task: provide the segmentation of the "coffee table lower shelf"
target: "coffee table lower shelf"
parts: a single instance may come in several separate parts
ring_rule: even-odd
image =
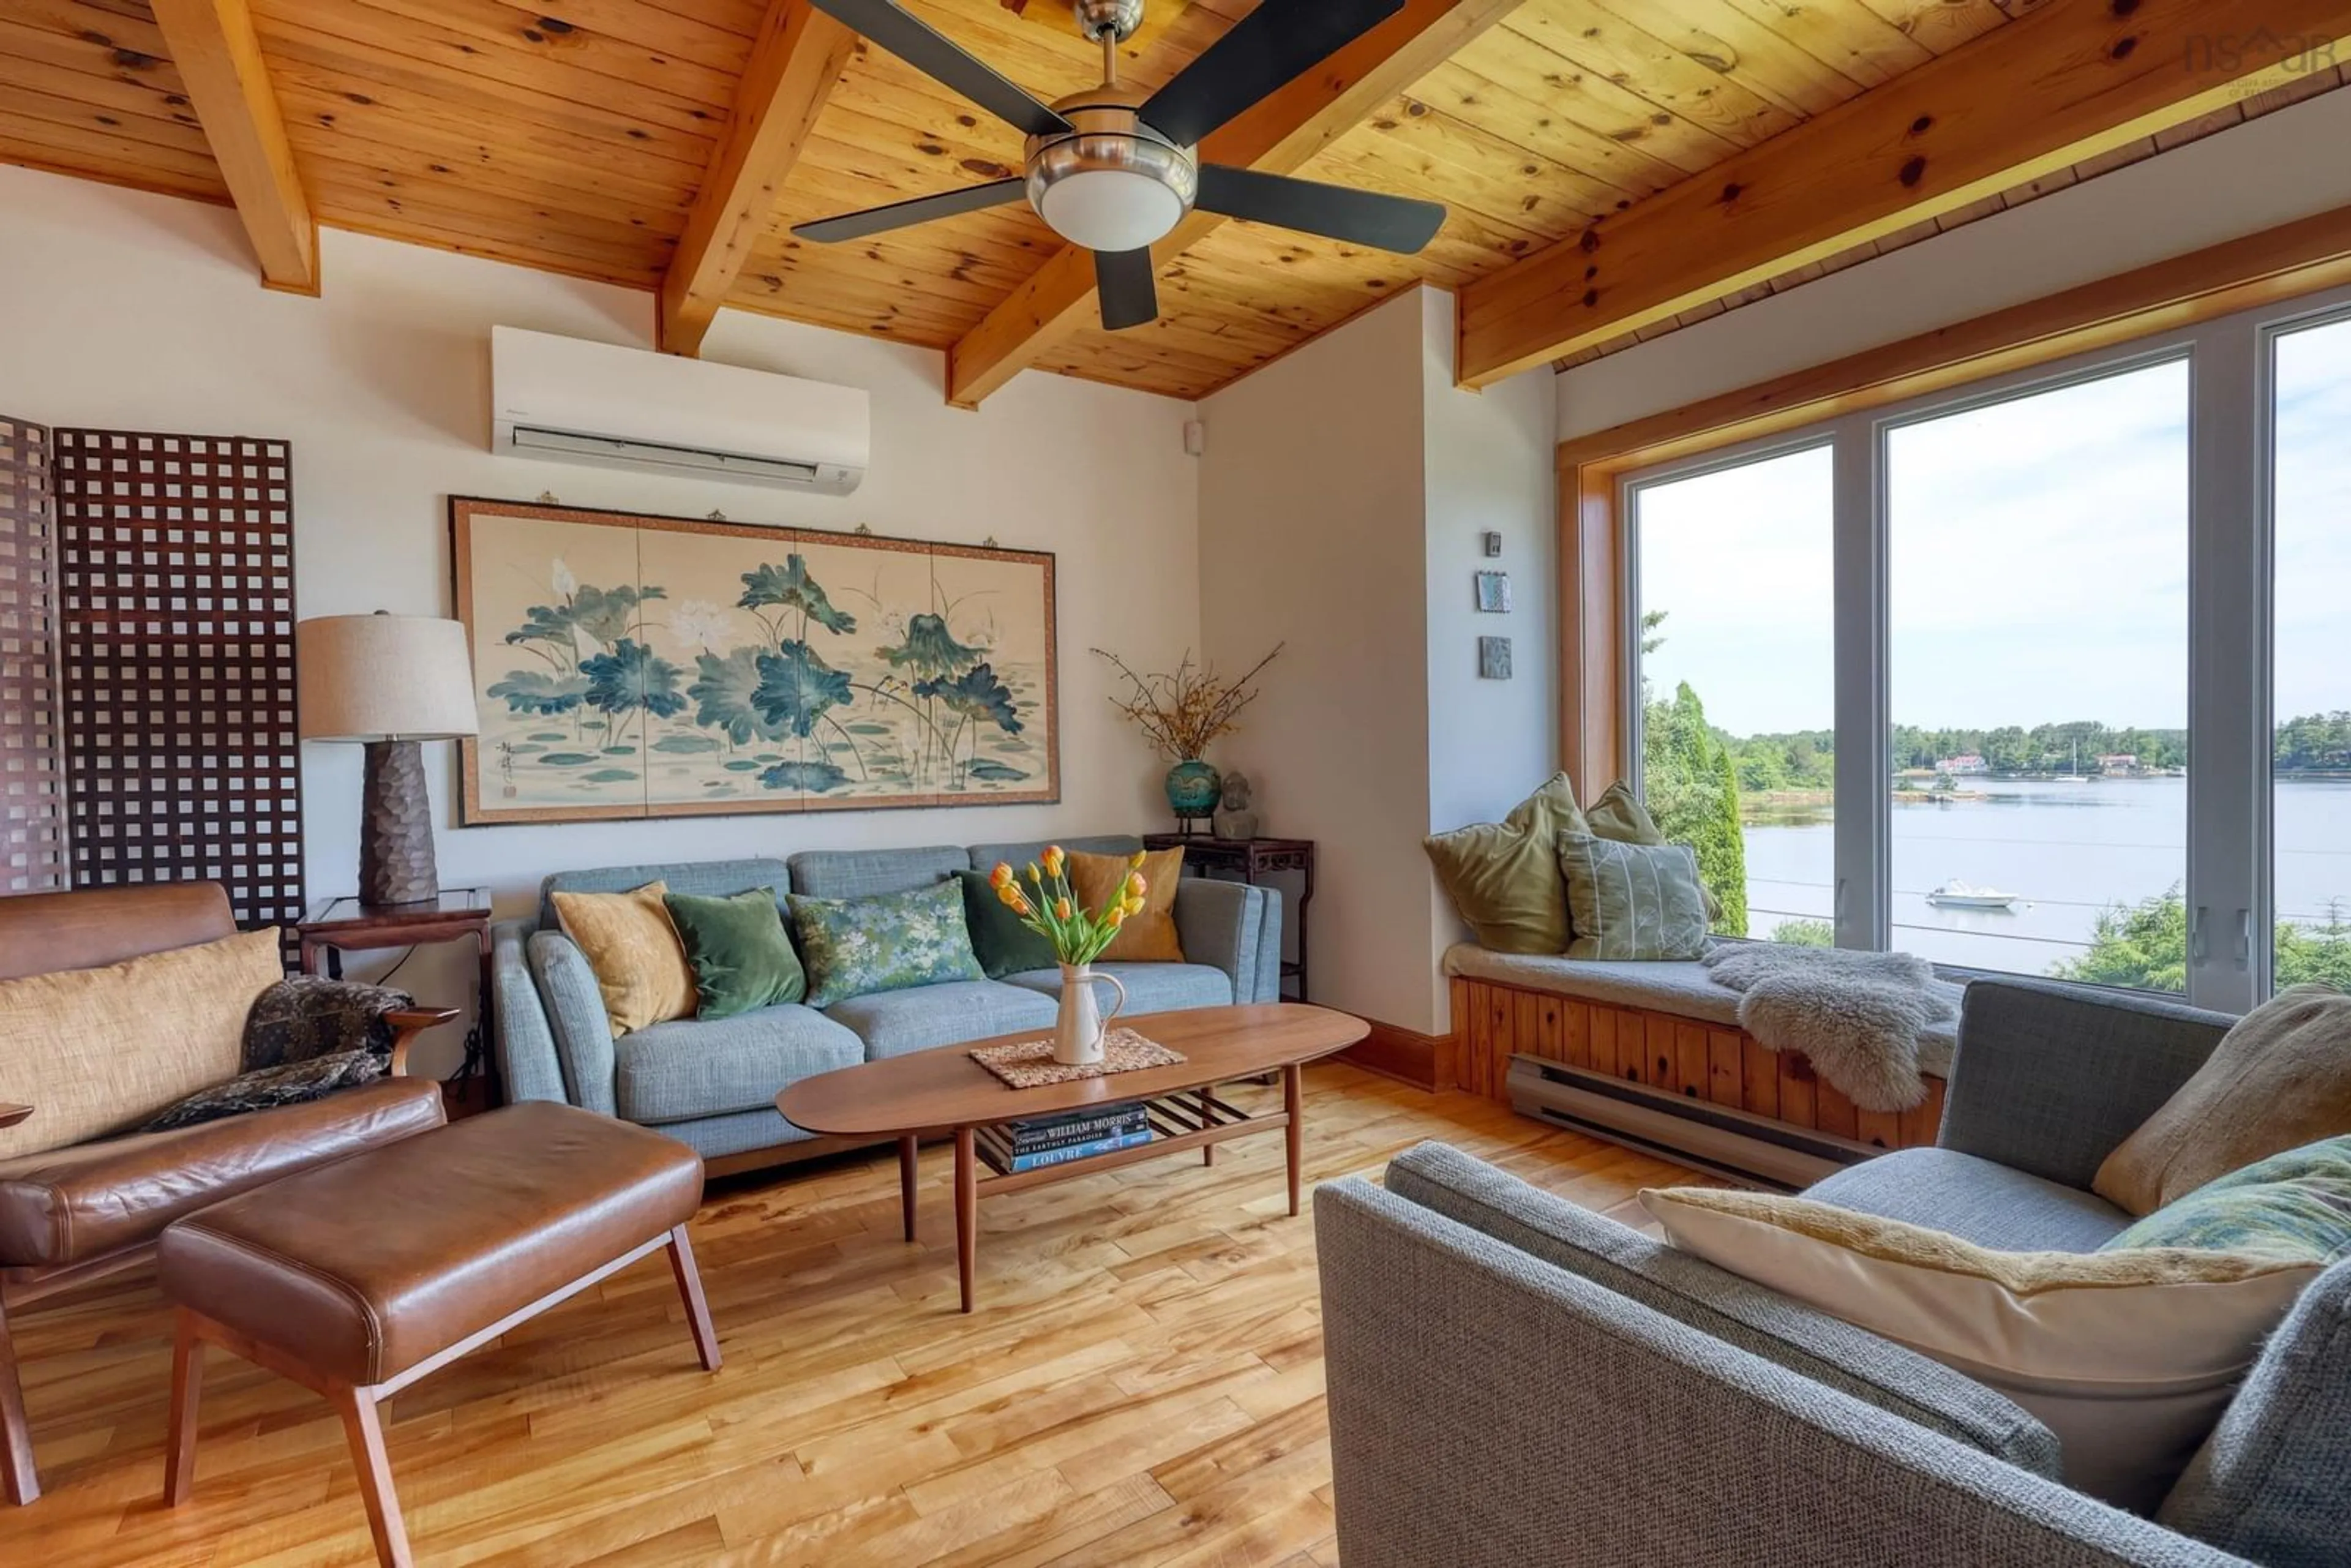
[[[1298,1216],[1301,1208],[1302,1139],[1302,1066],[1295,1063],[1279,1069],[1284,1092],[1281,1110],[1247,1113],[1216,1095],[1214,1085],[1156,1096],[1145,1102],[1155,1135],[1151,1143],[1018,1173],[986,1175],[975,1145],[977,1129],[1002,1122],[968,1123],[952,1127],[958,1266],[962,1312],[975,1312],[977,1203],[981,1197],[1008,1195],[1196,1149],[1201,1152],[1204,1165],[1213,1165],[1217,1144],[1280,1130],[1286,1134],[1289,1214]],[[898,1138],[904,1233],[910,1242],[916,1236],[916,1160],[921,1134],[906,1134]]]

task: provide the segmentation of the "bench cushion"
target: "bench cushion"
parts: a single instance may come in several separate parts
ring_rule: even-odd
[[[432,1081],[400,1077],[343,1091],[317,1101],[233,1116],[192,1126],[81,1145],[0,1161],[0,1268],[55,1269],[153,1240],[170,1222],[204,1207],[310,1167],[440,1127],[444,1121],[441,1084]]]
[[[681,1019],[633,1031],[615,1041],[614,1107],[622,1118],[646,1125],[762,1109],[772,1111],[777,1095],[788,1085],[820,1072],[858,1064],[866,1059],[862,1041],[851,1030],[800,1004],[785,1004],[721,1019]]]
[[[1740,994],[1717,983],[1699,961],[1618,961],[1568,958],[1562,956],[1502,954],[1464,942],[1448,950],[1444,965],[1446,974],[1531,990],[1559,994],[1611,1006],[1644,1009],[1736,1028]],[[1917,1039],[1920,1071],[1948,1079],[1958,1036],[1956,1021],[1928,1027]],[[1955,1003],[1962,988],[1949,987]]]
[[[1982,1247],[2005,1251],[2095,1252],[2127,1226],[2131,1217],[2096,1196],[1959,1152],[1939,1148],[1913,1148],[1883,1155],[1828,1176],[1803,1192],[1805,1197],[1849,1210],[1938,1229]]]
[[[159,1246],[159,1283],[172,1301],[280,1352],[324,1379],[362,1386],[381,1384],[684,1224],[700,1203],[703,1163],[690,1147],[655,1133],[569,1106],[534,1101],[492,1112],[296,1176],[174,1223]]]
[[[1202,964],[1143,962],[1094,964],[1094,973],[1115,977],[1126,989],[1125,1015],[1232,1004],[1234,1000],[1232,979],[1221,969]],[[1062,987],[1059,967],[1006,975],[1005,983],[1041,993],[1058,999]],[[1105,1011],[1117,996],[1107,985],[1096,985],[1098,1002]]]
[[[860,996],[835,1004],[826,1010],[829,1017],[851,1029],[863,1041],[865,1061],[876,1061],[936,1047],[978,1040],[998,1034],[1034,1029],[1041,1034],[1052,1030],[1058,1016],[1057,1000],[1010,984],[984,980],[943,983]]]

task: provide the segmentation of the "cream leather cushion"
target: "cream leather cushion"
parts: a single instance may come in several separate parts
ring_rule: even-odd
[[[91,969],[68,970],[0,982],[0,1100],[32,1104],[34,1116],[12,1129],[0,1129],[0,1158],[60,1148],[140,1124],[169,1104],[240,1073],[246,1020],[258,995],[284,977],[279,934],[274,927]]]
[[[2174,1248],[2080,1254],[1996,1252],[1934,1230],[1792,1197],[1704,1189],[1646,1190],[1641,1201],[1679,1249],[1948,1364],[2003,1394],[2046,1424],[2061,1439],[2066,1484],[2121,1507],[2151,1511],[2215,1426],[2266,1336],[2320,1269],[2312,1262]]]
[[[564,932],[577,944],[594,975],[615,1037],[658,1023],[695,1016],[698,992],[691,962],[665,904],[666,883],[656,882],[624,894],[552,893],[550,896]]]

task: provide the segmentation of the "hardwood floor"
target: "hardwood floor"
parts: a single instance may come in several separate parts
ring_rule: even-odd
[[[1279,1139],[1227,1145],[1212,1168],[1180,1155],[1006,1198],[982,1208],[981,1312],[959,1316],[946,1148],[924,1151],[918,1241],[901,1240],[894,1149],[853,1155],[811,1170],[716,1183],[691,1230],[726,1358],[717,1375],[701,1374],[667,1268],[653,1257],[395,1398],[385,1408],[391,1463],[420,1561],[429,1564],[725,1564],[1332,1565],[1335,1561],[1311,1217],[1287,1218]],[[29,1510],[0,1509],[0,1562],[30,1565],[299,1565],[372,1563],[368,1529],[336,1413],[309,1393],[224,1355],[210,1360],[193,1500],[169,1513],[161,1505],[171,1352],[169,1313],[150,1282],[135,1277],[27,1312],[17,1331],[47,1496]],[[1670,1165],[1533,1124],[1464,1093],[1434,1096],[1333,1063],[1308,1071],[1306,1156],[1309,1181],[1381,1170],[1392,1154],[1440,1137],[1594,1209],[1625,1206],[1639,1187],[1693,1179]],[[1279,1089],[1242,1085],[1233,1097],[1279,1096]]]

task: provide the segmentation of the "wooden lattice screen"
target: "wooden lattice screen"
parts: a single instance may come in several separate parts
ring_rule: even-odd
[[[304,912],[294,646],[295,605],[289,447],[285,442],[89,430],[55,432],[55,484],[61,570],[59,590],[71,882],[77,887],[195,880],[222,883],[242,927],[295,926]]]
[[[66,821],[57,676],[56,544],[51,500],[49,433],[40,425],[0,415],[0,894],[58,890],[66,885]]]

